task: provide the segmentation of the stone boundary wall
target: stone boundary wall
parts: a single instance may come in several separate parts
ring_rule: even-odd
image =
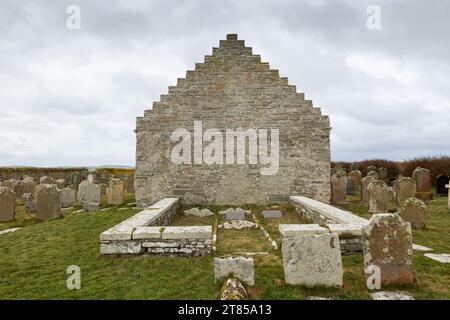
[[[20,180],[25,176],[31,176],[35,181],[39,182],[40,177],[44,176],[48,176],[56,180],[59,179],[64,179],[69,183],[73,173],[83,173],[87,174],[89,170],[85,167],[61,168],[51,168],[29,167],[0,167],[0,179],[2,178],[5,180],[13,179]]]
[[[308,227],[313,233],[322,232],[338,233],[342,255],[348,255],[358,253],[362,253],[362,227],[370,221],[349,212],[320,202],[303,196],[290,196],[291,202],[300,216],[311,220],[316,224],[296,225],[280,225],[280,232],[283,237],[288,237],[297,236],[308,231]]]
[[[103,255],[120,254],[118,255],[140,254],[157,254],[166,255],[199,256],[206,255],[211,253],[212,241],[212,226],[168,226],[179,208],[180,202],[180,198],[165,198],[135,215],[100,234],[100,239],[101,243],[100,252]]]

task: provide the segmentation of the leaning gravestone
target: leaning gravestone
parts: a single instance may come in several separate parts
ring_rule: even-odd
[[[62,208],[66,208],[73,207],[76,203],[76,191],[70,188],[65,188],[61,190],[61,200]]]
[[[346,175],[340,172],[338,172],[331,177],[331,200],[333,203],[345,201],[346,200],[346,196],[347,180]]]
[[[262,214],[263,218],[267,219],[271,219],[280,218],[282,217],[282,212],[279,210],[265,210],[261,212],[263,213]]]
[[[347,181],[346,192],[347,195],[354,195],[355,193],[355,186],[354,181],[352,177],[347,177]]]
[[[120,179],[116,179],[114,178],[110,180],[109,185],[107,191],[107,198],[108,204],[117,205],[123,204],[124,202],[124,183]]]
[[[0,222],[6,222],[13,221],[15,217],[15,203],[16,195],[14,191],[7,187],[0,187]]]
[[[374,275],[379,275],[381,287],[392,285],[412,285],[414,281],[414,274],[412,266],[412,256],[413,256],[411,227],[409,223],[402,220],[398,214],[376,214],[372,216],[368,224],[362,227],[362,232],[365,272],[367,280]]]
[[[361,195],[361,199],[363,203],[368,204],[369,200],[369,194],[367,189],[370,183],[377,180],[374,177],[370,176],[366,176],[366,177],[362,179]]]
[[[369,184],[368,188],[367,188],[369,196],[369,212],[374,213],[386,213],[388,210],[388,206],[387,202],[388,196],[387,186],[385,182],[380,180],[375,180]]]
[[[311,234],[294,237],[287,237],[282,239],[282,251],[285,280],[286,284],[295,285],[304,285],[308,287],[319,286],[342,286],[343,282],[343,269],[339,239],[337,233],[324,233],[322,234]]]
[[[402,219],[410,223],[412,228],[417,229],[421,229],[425,227],[426,207],[425,203],[418,199],[412,197],[406,200],[402,205],[400,215]]]
[[[350,172],[348,176],[349,176],[353,179],[355,188],[357,190],[359,190],[360,184],[361,186],[362,175],[361,171],[357,170],[354,170]]]
[[[36,214],[39,219],[44,220],[48,220],[56,218],[60,216],[61,212],[61,202],[60,193],[57,188],[55,184],[40,184],[36,189]]]
[[[417,167],[413,172],[412,177],[414,180],[416,184],[416,191],[419,192],[429,192],[431,191],[430,178],[430,170],[423,168]]]
[[[397,208],[401,210],[401,208],[404,202],[408,199],[414,197],[416,189],[416,185],[413,179],[409,177],[401,177],[395,181],[394,186],[396,204]]]
[[[81,182],[79,186],[78,197],[80,203],[86,211],[96,211],[99,209],[99,205],[101,200],[101,193],[100,186],[90,181],[84,180],[86,181]]]
[[[383,167],[378,168],[379,180],[386,181],[387,181],[388,177],[388,169]]]
[[[443,174],[441,174],[436,177],[436,193],[440,195],[446,195],[447,193],[447,189],[446,191],[445,185],[449,183],[450,181],[449,177]]]

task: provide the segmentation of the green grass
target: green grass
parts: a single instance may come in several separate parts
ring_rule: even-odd
[[[10,223],[0,223],[0,230],[15,227],[24,227],[16,232],[0,236],[0,299],[217,299],[219,287],[214,282],[214,271],[213,256],[198,258],[166,257],[131,257],[127,258],[105,257],[99,255],[99,234],[119,222],[137,213],[137,209],[118,211],[116,206],[106,211],[91,213],[66,213],[60,218],[44,223],[25,213],[22,206],[17,211],[17,221]],[[238,251],[267,251],[267,255],[255,256],[255,287],[249,289],[250,299],[303,299],[310,295],[315,295],[340,299],[370,299],[365,286],[362,255],[343,256],[344,272],[344,287],[335,289],[325,288],[309,288],[285,285],[281,253],[272,249],[260,229],[237,231],[220,230],[218,236],[218,250],[215,257]],[[450,299],[450,265],[437,262],[427,258],[420,252],[414,252],[414,266],[417,282],[414,286],[406,289],[419,299]],[[450,211],[446,209],[447,198],[443,197],[428,203],[427,229],[419,231],[414,230],[414,242],[434,248],[436,253],[450,253]],[[298,222],[288,207],[282,209],[286,215],[278,221],[269,221],[258,216],[263,206],[243,206],[252,209],[275,240],[280,240],[276,224]],[[81,269],[82,290],[67,290],[66,285],[66,270],[69,265],[78,265]],[[371,216],[355,195],[339,205],[367,218]],[[213,224],[215,217],[205,219],[179,216],[173,222],[178,225],[197,224]],[[209,208],[214,211],[227,207]]]

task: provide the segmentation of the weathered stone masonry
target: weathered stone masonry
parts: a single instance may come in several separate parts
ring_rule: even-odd
[[[184,203],[227,204],[266,203],[288,199],[289,194],[301,194],[328,203],[330,196],[330,143],[329,136],[330,130],[329,117],[321,114],[320,109],[313,107],[312,101],[304,99],[304,94],[296,92],[296,87],[288,84],[287,78],[279,76],[278,70],[271,70],[268,63],[261,62],[260,56],[252,54],[252,48],[245,46],[244,41],[238,40],[236,35],[231,34],[201,63],[196,64],[194,71],[187,71],[186,78],[178,79],[176,86],[169,87],[169,93],[161,96],[161,101],[153,103],[153,109],[145,111],[144,117],[137,118],[136,132],[137,136],[136,171],[135,181],[136,197],[139,207],[145,207],[164,197],[181,197]],[[170,153],[173,146],[170,139],[172,132],[178,128],[185,128],[193,134],[193,121],[202,121],[204,130],[215,127],[224,133],[226,128],[259,129],[279,129],[280,155],[279,172],[274,176],[261,176],[261,165],[236,165],[208,165],[204,164],[178,165],[171,162]]]

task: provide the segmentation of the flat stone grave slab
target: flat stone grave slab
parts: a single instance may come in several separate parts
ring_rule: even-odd
[[[410,293],[402,291],[380,291],[378,292],[372,293],[370,294],[373,300],[416,300],[412,297]]]
[[[279,210],[265,210],[261,212],[263,213],[262,214],[263,218],[267,219],[271,219],[280,218],[282,217],[282,212]]]
[[[443,263],[450,263],[450,254],[440,254],[426,253],[425,256],[433,260]]]

